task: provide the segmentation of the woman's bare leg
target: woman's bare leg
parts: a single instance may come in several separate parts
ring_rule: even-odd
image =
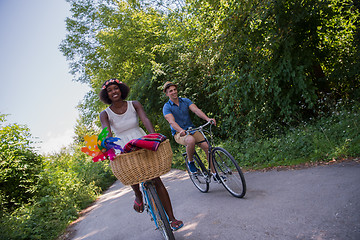
[[[144,209],[142,196],[142,192],[140,190],[139,184],[134,184],[136,185],[131,185],[132,188],[135,194],[135,199],[133,209],[134,207],[134,210],[140,213],[142,213]]]

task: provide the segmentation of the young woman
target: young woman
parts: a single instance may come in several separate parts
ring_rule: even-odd
[[[110,79],[103,84],[102,89],[99,94],[100,100],[107,104],[111,105],[100,113],[100,120],[103,128],[107,127],[109,131],[109,137],[112,137],[112,133],[115,133],[115,136],[121,138],[120,145],[124,146],[129,141],[146,135],[143,129],[139,127],[139,117],[142,122],[149,133],[153,133],[155,132],[152,124],[148,118],[140,102],[136,101],[125,101],[130,90],[127,85],[117,79]],[[183,222],[175,219],[169,195],[159,176],[154,181],[157,192],[166,212],[167,212],[173,230],[177,230],[183,226]],[[142,194],[140,190],[139,183],[131,186],[135,193],[134,210],[140,213],[143,212],[144,208]]]

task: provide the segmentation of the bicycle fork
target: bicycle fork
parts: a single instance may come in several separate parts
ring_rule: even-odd
[[[159,211],[158,210],[153,198],[150,198],[148,194],[148,187],[147,183],[142,182],[141,185],[144,195],[144,206],[146,210],[147,214],[149,214],[151,218],[152,219],[150,220],[155,222],[156,229],[159,229],[158,222],[155,214],[153,213],[155,212]],[[166,211],[164,211],[168,221],[169,221],[169,219],[166,213]],[[151,203],[149,202],[152,201]]]
[[[151,221],[154,221],[156,226],[157,229],[158,227],[157,222],[156,220],[156,216],[152,213],[158,209],[152,209],[152,206],[156,207],[154,203],[153,204],[149,204],[150,199],[149,198],[148,193],[147,186],[145,186],[145,183],[141,183],[141,185],[144,195],[144,206],[147,213],[148,214],[150,215],[151,219]]]

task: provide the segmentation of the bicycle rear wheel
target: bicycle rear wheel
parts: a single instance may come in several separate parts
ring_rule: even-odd
[[[149,203],[151,209],[153,213],[154,220],[158,229],[159,229],[165,240],[175,240],[172,230],[169,223],[168,218],[165,212],[157,193],[154,185],[152,184],[147,184]]]
[[[239,166],[231,154],[224,149],[220,147],[215,147],[212,151],[212,158],[216,172],[219,174],[221,181],[224,187],[234,196],[240,198],[244,197],[246,193],[246,184],[244,176]]]
[[[188,158],[185,152],[183,155],[185,159],[185,161],[186,169],[192,182],[198,190],[204,193],[208,192],[209,188],[209,182],[208,180],[209,176],[208,172],[206,168],[200,159],[197,153],[195,152],[193,159],[196,167],[198,171],[194,173],[190,171],[188,164]]]

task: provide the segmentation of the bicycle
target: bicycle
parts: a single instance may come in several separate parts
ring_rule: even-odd
[[[239,198],[243,198],[246,193],[246,183],[245,178],[238,164],[232,155],[228,151],[221,147],[214,147],[213,134],[211,130],[211,120],[205,124],[195,128],[190,128],[186,130],[186,134],[191,134],[198,130],[202,134],[205,140],[209,146],[208,155],[209,153],[209,161],[211,161],[215,169],[215,171],[219,177],[218,181],[220,181],[227,191],[235,197]],[[187,171],[191,180],[197,189],[201,192],[205,193],[209,191],[209,185],[211,181],[212,174],[210,169],[205,167],[205,166],[197,152],[195,151],[193,158],[195,165],[197,169],[197,172],[191,172],[188,165],[188,159],[186,151],[182,154],[184,158]],[[203,128],[210,124],[209,131]],[[210,142],[209,140],[206,135],[210,136]]]
[[[120,154],[116,156],[114,160],[110,162],[111,169],[116,178],[121,181],[125,185],[131,185],[140,183],[144,198],[144,209],[151,217],[151,218],[155,223],[156,229],[160,231],[165,240],[174,240],[175,238],[167,215],[161,202],[152,179],[160,176],[170,171],[173,154],[169,140],[168,139],[161,143],[157,150],[158,151],[153,151],[145,149],[141,149],[133,152]]]
[[[163,207],[158,195],[155,187],[151,179],[147,181],[143,182],[142,181],[141,186],[144,197],[144,207],[146,212],[151,216],[151,220],[155,222],[156,228],[158,231],[159,229],[165,240],[175,240],[175,238],[172,229],[171,230],[169,219]]]

